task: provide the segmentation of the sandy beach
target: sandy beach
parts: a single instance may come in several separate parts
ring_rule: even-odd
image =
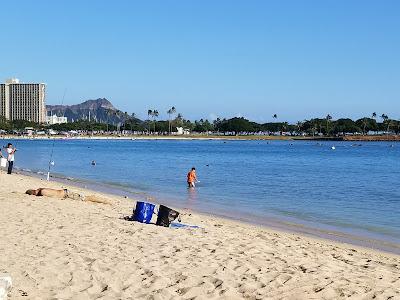
[[[109,201],[111,205],[72,200],[30,196],[23,193],[29,188],[47,187],[60,188],[64,185],[18,174],[8,175],[0,171],[0,219],[2,238],[0,245],[0,273],[9,273],[14,281],[10,299],[337,299],[343,298],[362,299],[400,299],[400,256],[340,243],[241,223],[234,221],[181,210],[183,223],[197,225],[201,228],[164,228],[153,225],[127,221],[122,218],[131,214],[134,204],[133,200],[94,192],[73,187],[67,187],[72,190]]]

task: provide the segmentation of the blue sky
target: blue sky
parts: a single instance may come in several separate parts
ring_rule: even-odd
[[[144,117],[148,109],[158,109],[163,118],[170,106],[174,105],[186,118],[195,119],[201,118],[243,116],[259,122],[270,121],[275,112],[279,119],[292,122],[329,113],[335,118],[342,117],[358,118],[376,111],[378,115],[385,113],[394,118],[400,118],[400,1],[335,0],[293,1],[278,0],[274,1],[167,1],[2,1],[0,24],[2,29],[0,71],[0,80],[15,76],[25,82],[38,81],[48,83],[47,104],[60,104],[66,88],[65,104],[79,103],[84,100],[105,97],[122,110]]]

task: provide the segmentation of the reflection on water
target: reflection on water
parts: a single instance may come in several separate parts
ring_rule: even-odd
[[[192,209],[194,209],[196,205],[197,199],[197,189],[195,188],[187,188],[187,208]]]

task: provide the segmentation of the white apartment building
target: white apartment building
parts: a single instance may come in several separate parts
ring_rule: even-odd
[[[44,123],[46,120],[45,93],[46,85],[43,83],[20,83],[18,79],[14,78],[8,80],[4,83],[0,84],[0,115],[11,121],[16,120],[24,120],[39,123]]]
[[[67,123],[67,117],[62,116],[58,117],[57,115],[52,115],[50,116],[46,116],[46,123],[50,125],[56,124],[60,124]]]

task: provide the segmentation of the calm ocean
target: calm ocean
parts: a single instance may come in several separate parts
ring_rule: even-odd
[[[318,228],[337,231],[380,239],[400,244],[400,143],[357,142],[358,147],[349,142],[268,141],[166,140],[59,140],[54,142],[54,148],[52,173],[88,183],[94,182],[106,189],[117,190],[121,193],[129,195],[135,194],[140,200],[152,195],[158,202],[241,219],[258,223],[266,223],[270,220],[277,219]],[[19,140],[14,142],[18,149],[15,166],[33,172],[46,172],[54,141],[42,140]],[[200,182],[195,190],[186,189],[186,174],[192,166],[196,167]],[[96,166],[91,165],[92,160],[97,162]],[[330,149],[334,145],[336,150]]]

